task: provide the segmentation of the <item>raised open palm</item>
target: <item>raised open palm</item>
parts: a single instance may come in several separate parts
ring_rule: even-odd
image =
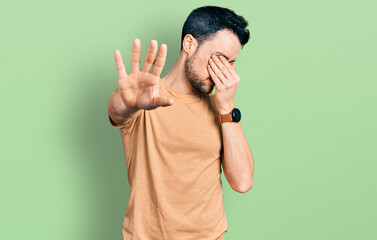
[[[156,40],[151,41],[147,55],[145,59],[143,67],[141,71],[139,70],[140,62],[140,53],[141,45],[139,39],[134,39],[133,44],[132,51],[131,70],[130,74],[127,74],[119,49],[114,51],[116,66],[119,78],[118,82],[118,86],[122,100],[127,108],[134,109],[141,109],[150,110],[158,107],[169,106],[173,104],[174,100],[164,96],[159,96],[159,86],[160,76],[165,63],[167,52],[167,48],[166,44],[161,44],[156,60],[155,60],[158,44]],[[150,71],[153,64],[153,69],[151,73]]]

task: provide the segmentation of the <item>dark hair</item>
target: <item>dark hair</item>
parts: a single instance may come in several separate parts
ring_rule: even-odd
[[[248,26],[248,22],[242,16],[238,15],[233,11],[227,8],[220,7],[216,6],[204,6],[193,10],[189,15],[186,20],[183,26],[181,38],[181,51],[183,46],[183,40],[186,34],[191,34],[198,42],[199,46],[206,41],[213,37],[218,30],[227,29],[233,32],[237,36],[240,41],[242,48],[249,41],[250,35],[249,30],[245,28]]]

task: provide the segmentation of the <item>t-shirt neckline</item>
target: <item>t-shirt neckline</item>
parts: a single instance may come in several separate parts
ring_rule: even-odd
[[[178,91],[169,86],[165,81],[166,80],[160,79],[160,81],[165,87],[169,93],[170,93],[177,98],[177,99],[187,103],[199,102],[200,101],[203,99],[203,95],[199,94],[186,94]]]

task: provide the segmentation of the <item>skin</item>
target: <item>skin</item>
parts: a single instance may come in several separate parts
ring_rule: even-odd
[[[241,48],[240,40],[230,31],[225,29],[218,32],[199,46],[195,38],[188,33],[182,42],[183,48],[177,60],[167,75],[162,79],[171,87],[177,91],[187,94],[210,94],[215,87],[216,92],[210,102],[218,114],[227,114],[235,107],[234,98],[236,90],[241,79],[235,70],[235,61]],[[121,124],[141,109],[151,110],[160,107],[167,107],[174,104],[174,100],[165,96],[159,96],[159,87],[160,75],[166,59],[167,49],[166,43],[161,45],[156,59],[157,47],[157,40],[152,40],[142,69],[140,71],[140,39],[134,39],[130,74],[127,74],[119,49],[114,52],[116,65],[119,77],[117,89],[109,101],[108,110],[109,116],[117,123]],[[221,155],[224,174],[231,188],[237,192],[244,193],[250,190],[253,184],[254,160],[241,126],[241,122],[223,122],[221,126],[223,138],[223,147]],[[152,73],[150,70],[153,64]]]
[[[178,91],[188,94],[210,94],[215,86],[216,92],[214,98],[211,102],[219,114],[225,114],[230,112],[235,107],[234,98],[236,90],[241,79],[235,70],[235,61],[241,48],[241,45],[236,35],[226,29],[217,32],[212,38],[199,46],[194,37],[190,35],[186,35],[183,41],[183,48],[177,61],[171,70],[163,79],[173,88]],[[223,139],[222,163],[225,177],[233,190],[241,193],[245,193],[251,189],[253,184],[254,164],[253,156],[242,129],[240,122],[225,122],[221,124]]]
[[[234,99],[235,91],[238,85],[240,78],[234,69],[236,59],[241,48],[240,42],[235,34],[228,30],[224,29],[215,33],[211,38],[203,43],[199,46],[195,38],[188,33],[183,40],[183,48],[177,61],[167,75],[163,79],[173,88],[178,91],[188,94],[207,94],[211,93],[216,85],[216,92],[213,104],[218,113],[224,114],[230,112],[234,106]],[[223,59],[213,58],[213,63],[210,60],[212,56],[226,56]],[[216,73],[222,73],[217,78]],[[227,82],[223,77],[229,77]]]

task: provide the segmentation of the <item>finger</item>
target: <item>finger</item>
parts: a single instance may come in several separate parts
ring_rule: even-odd
[[[124,63],[122,59],[122,57],[120,52],[117,48],[114,53],[115,62],[118,74],[119,79],[122,79],[126,77],[127,75]]]
[[[174,102],[175,101],[171,98],[170,98],[163,96],[159,96],[155,101],[156,106],[164,107],[172,105]]]
[[[230,69],[231,74],[233,75],[235,80],[237,81],[235,82],[240,82],[241,78],[240,77],[235,70],[235,68],[236,64],[234,62],[232,65],[232,69]]]
[[[240,79],[238,75],[232,67],[230,63],[222,56],[219,56],[219,61],[216,61],[216,56],[215,58],[215,62],[219,68],[223,73],[226,77],[228,81],[228,83],[235,83],[239,81]]]
[[[218,78],[213,70],[210,65],[207,65],[207,68],[212,79],[215,84],[216,88],[217,89],[223,85],[221,81]]]
[[[230,72],[231,72],[231,74],[235,77],[236,81],[237,79],[240,80],[239,75],[236,73],[235,68],[236,64],[233,62],[232,64],[232,68]]]
[[[229,70],[233,77],[236,81],[239,80],[240,80],[239,75],[236,73],[235,68],[235,64],[236,66],[235,62],[233,62],[228,69],[229,69]]]
[[[210,61],[210,65],[213,71],[218,78],[222,83],[222,84],[226,84],[227,82],[227,80],[223,74],[211,58]]]
[[[158,42],[156,40],[152,40],[150,43],[149,49],[146,57],[144,63],[142,71],[145,72],[149,72],[153,63],[154,63],[156,54],[157,52]]]
[[[167,46],[166,44],[162,44],[160,47],[158,54],[158,55],[155,62],[153,67],[152,74],[159,77],[161,73],[165,63],[167,52]]]
[[[140,50],[141,48],[140,43],[140,39],[135,38],[133,42],[132,52],[131,69],[131,73],[137,73],[139,71],[140,59]]]
[[[227,79],[232,80],[234,79],[234,77],[231,73],[230,70],[232,67],[228,61],[222,56],[220,56],[218,61],[215,60],[215,63],[219,66],[220,66],[219,68],[226,77]]]

